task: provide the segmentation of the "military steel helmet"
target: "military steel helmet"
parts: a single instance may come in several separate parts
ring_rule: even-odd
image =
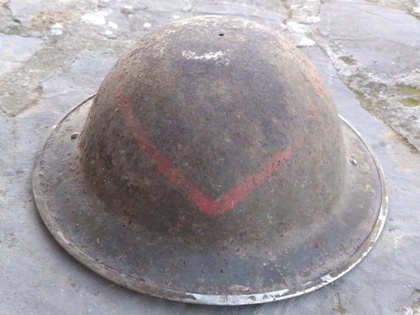
[[[136,291],[168,299],[192,303],[231,305],[259,303],[284,299],[310,292],[333,281],[354,267],[373,246],[383,226],[387,209],[385,181],[379,163],[360,135],[336,113],[335,106],[318,72],[306,57],[275,31],[245,19],[210,16],[178,21],[143,38],[117,62],[105,78],[96,95],[76,107],[53,129],[37,162],[33,177],[33,190],[39,211],[47,227],[61,246],[84,265],[108,279]]]

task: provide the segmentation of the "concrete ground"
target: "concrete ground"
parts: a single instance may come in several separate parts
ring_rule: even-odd
[[[233,0],[229,1],[179,0],[136,1],[132,0],[0,0],[0,314],[407,314],[420,314],[420,6],[420,0],[281,0]],[[33,201],[30,181],[34,160],[52,126],[71,108],[96,91],[104,76],[119,56],[138,38],[174,20],[202,14],[214,14],[242,16],[270,26],[289,37],[315,63],[333,94],[339,113],[359,130],[374,150],[383,166],[389,190],[389,213],[384,230],[372,252],[354,269],[331,285],[297,298],[261,305],[234,307],[216,307],[182,304],[135,293],[101,278],[77,262],[59,247],[42,223]]]

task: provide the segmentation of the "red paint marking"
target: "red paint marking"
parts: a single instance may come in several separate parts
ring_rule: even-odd
[[[211,200],[194,187],[190,188],[188,199],[198,207],[200,211],[208,215],[216,216],[231,210],[247,196],[251,191],[264,183],[268,177],[279,171],[283,165],[293,154],[292,150],[288,147],[286,149],[278,153],[271,159],[262,165],[257,173],[248,176],[243,183],[230,189],[230,190],[215,200]]]
[[[322,85],[321,80],[319,73],[315,67],[312,67],[313,71],[314,82],[313,84],[315,88],[316,92],[319,97],[322,97],[323,93]]]
[[[260,166],[256,173],[248,176],[243,183],[230,189],[230,190],[215,200],[211,200],[187,180],[178,169],[177,170],[167,158],[163,156],[143,130],[135,123],[132,113],[129,99],[125,92],[125,87],[124,80],[120,79],[116,89],[115,94],[119,103],[120,111],[124,119],[129,130],[132,134],[137,144],[146,154],[164,176],[178,189],[183,185],[189,187],[188,200],[193,204],[204,214],[211,216],[217,216],[231,210],[238,204],[247,197],[250,192],[264,183],[270,176],[279,171],[286,161],[290,159],[293,155],[293,150],[289,147],[277,153],[269,160]],[[117,67],[118,74],[121,74],[120,63]]]

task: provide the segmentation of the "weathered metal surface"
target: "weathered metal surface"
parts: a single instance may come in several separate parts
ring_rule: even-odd
[[[137,291],[175,300],[209,304],[251,304],[283,299],[311,291],[332,281],[352,268],[369,251],[381,230],[386,212],[385,185],[379,165],[359,135],[337,116],[334,105],[316,70],[300,52],[276,33],[247,20],[215,17],[202,17],[176,23],[145,37],[131,50],[121,58],[107,76],[94,99],[88,100],[69,113],[52,132],[36,167],[33,179],[35,199],[44,222],[61,245],[78,260],[105,277]]]

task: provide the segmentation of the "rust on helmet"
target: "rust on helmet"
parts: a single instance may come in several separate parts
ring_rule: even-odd
[[[260,211],[255,210],[255,197],[265,200],[263,207],[279,222],[283,221],[282,213],[302,212],[301,224],[313,223],[317,215],[322,215],[340,192],[343,178],[341,165],[343,156],[338,119],[331,98],[310,62],[295,48],[276,33],[249,21],[244,29],[242,19],[221,19],[215,17],[172,25],[160,32],[145,37],[130,51],[122,57],[104,81],[94,102],[81,140],[82,160],[86,173],[100,194],[107,198],[112,208],[119,208],[119,200],[132,200],[131,213],[142,211],[139,215],[155,214],[154,222],[159,221],[163,210],[170,212],[170,220],[161,223],[180,225],[178,217],[190,216],[193,222],[203,219],[202,215],[218,216],[229,212],[248,217],[262,225]],[[240,217],[232,217],[232,225],[227,230],[235,229]],[[299,191],[293,188],[296,184],[300,187]],[[207,26],[198,28],[205,21]],[[336,166],[331,173],[331,164]]]
[[[34,171],[33,190],[40,214],[54,237],[71,255],[102,276],[137,291],[179,301],[210,304],[252,304],[284,299],[312,291],[334,280],[355,266],[372,247],[382,228],[386,212],[386,189],[379,163],[357,132],[337,115],[334,103],[317,70],[301,52],[275,31],[243,19],[211,16],[178,21],[144,37],[118,61],[107,75],[94,98],[85,101],[69,113],[50,134]]]

